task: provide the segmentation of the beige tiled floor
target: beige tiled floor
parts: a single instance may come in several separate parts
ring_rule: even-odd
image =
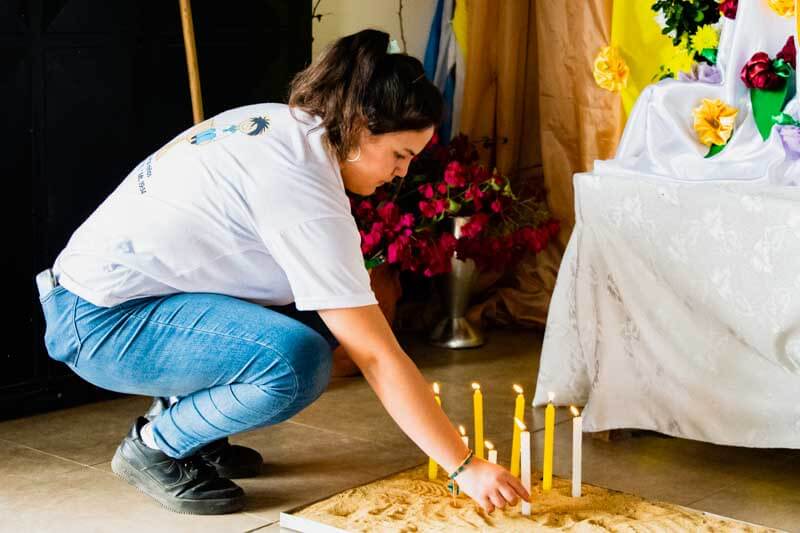
[[[135,416],[146,410],[148,398],[132,397],[0,423],[0,531],[151,531],[278,531],[278,513],[423,462],[425,458],[390,419],[362,378],[338,379],[319,401],[286,423],[234,437],[232,441],[258,448],[266,458],[261,477],[238,481],[249,495],[246,512],[228,516],[202,517],[169,513],[111,474],[109,462],[115,447]],[[790,531],[800,531],[800,450],[761,450],[716,446],[643,432],[621,441],[609,442],[584,438],[584,480],[593,484],[663,500]],[[484,349],[452,351],[433,348],[414,336],[405,336],[403,342],[428,379],[441,382],[444,407],[454,423],[469,426],[471,413],[471,381],[479,381],[486,397],[486,437],[497,444],[502,462],[508,462],[514,396],[511,387],[514,382],[533,392],[542,335],[527,331],[494,331]],[[558,410],[557,449],[569,449],[570,429],[566,410]],[[555,474],[569,475],[569,454],[556,454]],[[542,452],[542,415],[534,414],[535,450]]]

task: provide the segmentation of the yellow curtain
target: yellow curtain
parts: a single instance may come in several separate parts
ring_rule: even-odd
[[[654,77],[658,75],[660,65],[666,63],[673,51],[672,39],[661,33],[661,29],[655,19],[655,14],[651,7],[652,1],[632,0],[614,0],[613,4],[612,27],[610,43],[617,48],[630,69],[627,86],[621,92],[622,102],[625,114],[629,114],[632,107],[642,90],[654,81]]]

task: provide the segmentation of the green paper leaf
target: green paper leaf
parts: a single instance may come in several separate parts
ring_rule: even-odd
[[[783,78],[787,78],[791,76],[793,72],[791,65],[786,62],[782,59],[775,59],[772,63],[772,67],[775,72],[779,76]]]
[[[773,117],[780,114],[783,110],[785,106],[793,97],[796,91],[796,80],[793,70],[789,67],[791,72],[782,88],[775,90],[751,89],[750,94],[754,117],[757,126],[763,140],[768,140],[774,123]]]
[[[712,65],[717,65],[718,56],[717,49],[709,48],[701,50],[700,54],[703,58],[707,59]]]
[[[461,208],[461,204],[456,202],[452,199],[449,199],[448,210],[448,212],[453,213],[453,214],[458,212]]]
[[[780,113],[780,114],[772,117],[772,119],[776,125],[782,125],[795,126],[800,127],[800,120],[795,119],[790,115],[786,113]]]
[[[724,145],[711,145],[709,151],[705,157],[706,158],[710,158],[716,155],[722,151],[727,145],[728,144]]]

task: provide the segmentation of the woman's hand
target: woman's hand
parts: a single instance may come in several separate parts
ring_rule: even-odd
[[[431,387],[397,341],[383,314],[376,304],[355,308],[320,310],[319,314],[361,371],[387,411],[408,436],[429,456],[434,458],[446,471],[454,471],[470,452],[440,406],[435,402]],[[489,512],[508,503],[516,503],[518,495],[528,500],[529,496],[519,481],[503,468],[474,457],[468,466],[456,477],[457,483],[474,499]]]
[[[506,504],[515,505],[520,498],[530,502],[530,496],[519,480],[503,467],[475,457],[456,478],[459,488],[479,504],[487,513],[491,513],[495,508],[504,508]]]

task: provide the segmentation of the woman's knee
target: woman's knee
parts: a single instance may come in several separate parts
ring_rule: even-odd
[[[329,343],[318,333],[312,329],[305,326],[300,326],[287,332],[283,335],[279,346],[270,347],[276,351],[283,364],[285,377],[292,382],[294,389],[291,394],[293,399],[292,403],[299,407],[298,411],[316,400],[326,389],[330,381],[332,366],[332,353]]]

